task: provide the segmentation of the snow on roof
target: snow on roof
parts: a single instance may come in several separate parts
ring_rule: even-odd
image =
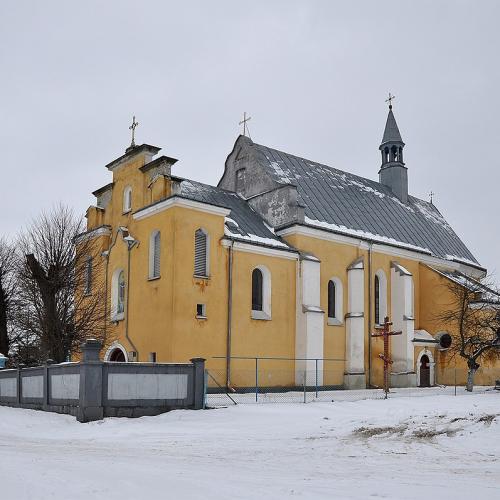
[[[275,234],[273,229],[269,226],[259,214],[252,209],[248,203],[237,194],[217,187],[204,184],[190,180],[183,180],[181,183],[181,195],[190,199],[204,203],[225,207],[231,210],[230,216],[225,218],[225,235],[230,238],[245,241],[253,244],[269,246],[282,249],[294,250]]]
[[[247,138],[239,138],[246,141],[257,153],[258,161],[276,183],[296,186],[300,204],[304,206],[307,224],[362,238],[366,238],[426,253],[444,259],[451,255],[457,260],[478,267],[478,262],[450,226],[435,205],[412,196],[408,196],[408,203],[402,203],[387,186],[373,180],[368,179],[258,144],[253,143]]]

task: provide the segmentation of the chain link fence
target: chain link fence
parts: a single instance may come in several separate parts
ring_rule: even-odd
[[[227,372],[225,368],[207,368],[206,386],[206,407],[217,407],[240,404],[286,403],[300,403],[354,401],[369,399],[385,399],[386,395],[382,388],[344,390],[344,360],[336,359],[240,358],[231,358],[231,378],[227,386]],[[438,384],[439,378],[437,371],[431,387],[393,387],[406,385],[412,374],[392,374],[389,398],[402,397],[420,397],[436,395],[470,395],[465,389],[465,382],[467,378],[467,369],[449,368],[446,372],[447,384]],[[475,378],[474,394],[494,391],[496,384],[500,396],[500,369],[484,369],[477,372]]]

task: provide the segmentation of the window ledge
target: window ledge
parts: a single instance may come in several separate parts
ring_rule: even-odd
[[[193,277],[193,278],[198,279],[209,280],[210,278],[210,276],[206,275],[198,275],[194,274]]]
[[[327,321],[327,324],[331,326],[339,326],[343,325],[343,321],[340,320],[336,318],[331,318],[329,317]]]
[[[131,208],[122,212],[122,215],[128,215],[132,210]]]
[[[161,278],[161,276],[155,276],[153,277],[148,277],[148,281],[153,281],[157,280]]]
[[[118,313],[120,314],[115,314],[115,315],[111,317],[111,322],[116,322],[124,320],[125,316],[124,313]]]
[[[207,316],[204,316],[196,315],[196,319],[201,320],[207,320]]]
[[[258,320],[267,320],[267,321],[271,320],[271,316],[265,312],[264,311],[260,311],[252,310],[251,313],[251,319]]]

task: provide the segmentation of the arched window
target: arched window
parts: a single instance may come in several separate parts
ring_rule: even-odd
[[[132,189],[130,186],[126,186],[123,193],[123,212],[125,213],[129,212],[132,208]]]
[[[331,279],[328,283],[328,318],[335,318],[336,316],[336,288],[335,284]]]
[[[387,315],[387,282],[386,277],[384,271],[380,269],[376,273],[374,279],[374,311],[375,313],[374,317],[376,325],[382,325],[384,322]]]
[[[160,278],[160,266],[161,240],[161,236],[160,231],[156,230],[151,233],[150,237],[149,254],[149,279]]]
[[[264,266],[258,266],[252,270],[252,312],[251,317],[254,319],[260,319],[267,320],[271,319],[271,276],[269,270]]]
[[[379,278],[376,274],[375,276],[374,283],[374,290],[375,312],[375,322],[376,324],[380,324],[380,282]]]
[[[117,269],[113,274],[112,280],[111,293],[111,317],[112,321],[117,321],[124,318],[125,304],[125,296],[126,290],[125,275],[123,270]]]
[[[195,248],[194,271],[194,276],[207,277],[209,272],[209,238],[207,232],[200,228],[195,231]]]
[[[338,325],[342,324],[343,320],[343,296],[342,281],[338,278],[332,278],[328,283],[328,325]]]
[[[120,314],[124,313],[125,303],[125,282],[124,273],[125,272],[121,271],[118,277],[118,284],[117,307],[117,313]]]
[[[259,268],[255,268],[252,273],[252,311],[263,311],[263,277],[262,272]]]

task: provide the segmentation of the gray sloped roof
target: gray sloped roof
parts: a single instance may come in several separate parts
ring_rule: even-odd
[[[225,232],[228,237],[236,240],[240,240],[251,243],[285,249],[293,250],[290,246],[274,233],[273,228],[266,224],[262,217],[250,207],[250,205],[237,194],[233,192],[216,187],[189,180],[182,180],[181,185],[181,196],[193,200],[230,209],[231,213],[226,219],[226,225]]]
[[[382,145],[388,142],[403,142],[393,112],[390,108],[388,115],[382,141]]]
[[[297,186],[299,201],[305,208],[305,224],[330,230],[338,233],[355,236],[419,251],[444,259],[461,261],[472,265],[479,266],[477,261],[434,205],[409,195],[407,204],[402,203],[389,188],[377,182],[302,158],[254,143],[259,161],[274,181],[281,184],[291,184]]]

